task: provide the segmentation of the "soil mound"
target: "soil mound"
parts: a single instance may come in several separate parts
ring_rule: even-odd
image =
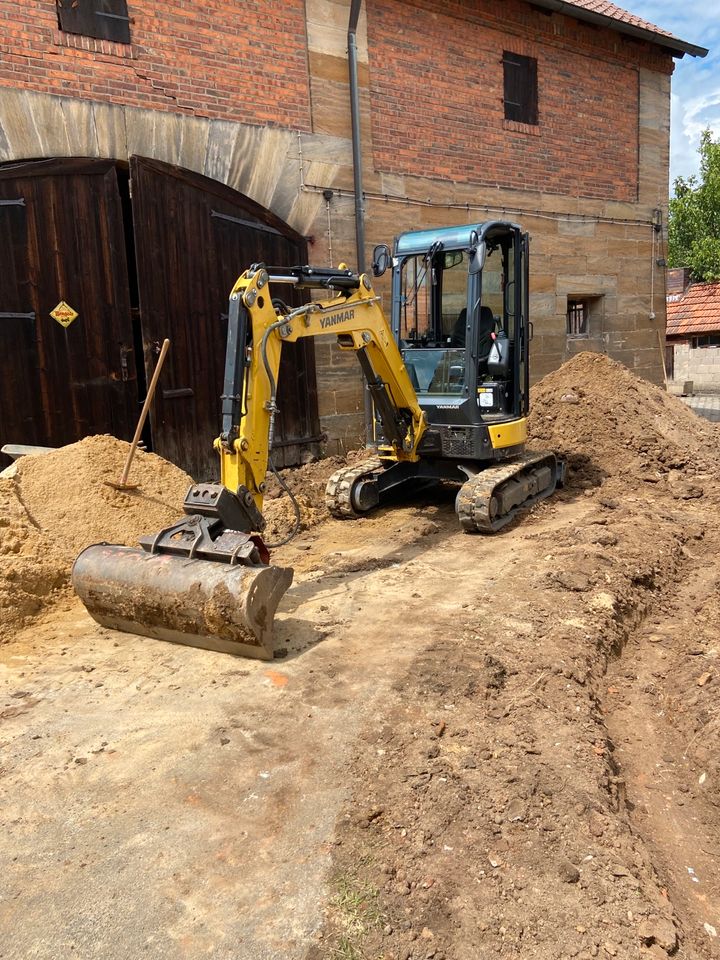
[[[0,639],[29,617],[39,612],[50,594],[67,583],[73,560],[87,545],[101,541],[130,545],[136,544],[140,536],[172,523],[182,513],[181,504],[191,480],[183,471],[156,455],[138,452],[129,479],[140,486],[136,491],[119,492],[104,483],[119,478],[129,445],[110,436],[93,436],[48,454],[20,459],[15,477],[0,479]]]
[[[18,494],[31,522],[50,538],[62,554],[72,560],[86,546],[101,540],[113,543],[132,545],[137,543],[139,537],[174,522],[182,513],[182,502],[193,480],[182,470],[156,455],[139,451],[133,462],[129,482],[139,485],[137,490],[118,491],[107,485],[106,481],[118,482],[130,444],[110,436],[101,435],[90,437],[42,456],[24,458],[19,461],[16,479]]]
[[[675,471],[705,469],[718,460],[718,431],[715,426],[702,419],[677,398],[669,395],[662,389],[636,376],[623,365],[603,355],[585,352],[580,354],[538,382],[532,390],[529,432],[534,445],[550,448],[569,459],[571,480],[593,479],[598,482],[605,477],[627,477],[645,480]]]
[[[55,553],[45,536],[30,521],[17,495],[14,480],[0,478],[0,640],[28,617],[38,612],[47,596],[64,582],[66,565]]]

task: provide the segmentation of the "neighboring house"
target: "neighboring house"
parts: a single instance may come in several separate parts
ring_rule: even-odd
[[[255,0],[251,3],[156,0],[0,0],[0,348],[0,442],[59,444],[96,431],[129,437],[146,377],[164,335],[174,341],[152,415],[150,441],[155,449],[203,477],[215,470],[211,441],[218,429],[227,292],[239,272],[254,261],[369,264],[371,246],[407,229],[495,218],[516,219],[531,233],[531,318],[534,324],[532,375],[539,378],[580,348],[604,351],[653,381],[663,379],[658,341],[665,322],[659,251],[666,221],[671,76],[674,58],[708,52],[602,0]],[[324,434],[330,452],[357,442],[363,431],[363,390],[355,359],[338,353],[331,338],[294,351],[281,380],[279,436],[287,463],[317,449]],[[354,139],[351,108],[353,86],[358,91],[360,136]],[[349,73],[348,48],[357,52],[357,69]]]
[[[688,268],[669,269],[667,277],[667,316],[666,339],[670,364],[667,377],[681,385],[691,380],[695,392],[720,392],[720,282],[710,283],[690,283]]]

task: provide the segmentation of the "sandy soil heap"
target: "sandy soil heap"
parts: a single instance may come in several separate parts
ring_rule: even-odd
[[[181,504],[191,480],[184,472],[156,455],[138,452],[131,471],[130,481],[139,485],[137,490],[120,492],[107,485],[104,481],[119,479],[129,445],[110,436],[94,436],[44,455],[21,458],[15,477],[0,479],[0,639],[29,616],[38,612],[49,595],[67,582],[73,560],[86,546],[102,541],[130,545],[136,544],[139,536],[172,523],[182,513]]]
[[[718,430],[714,425],[700,418],[678,398],[669,395],[662,389],[633,375],[625,366],[603,355],[584,352],[538,382],[531,391],[531,413],[529,419],[529,432],[533,445],[546,447],[566,457],[571,468],[571,477],[600,480],[606,477],[629,476],[645,481],[690,466],[704,467],[717,456]]]

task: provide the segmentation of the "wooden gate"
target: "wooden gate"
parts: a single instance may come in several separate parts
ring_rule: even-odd
[[[149,373],[163,337],[170,337],[172,344],[158,397],[151,414],[153,445],[157,453],[181,465],[198,479],[217,478],[218,466],[212,443],[219,431],[229,293],[239,274],[253,262],[287,265],[306,262],[306,241],[268,211],[228,187],[200,175],[152,159],[131,158],[131,185],[140,310],[146,365]],[[285,344],[279,379],[276,466],[298,462],[302,450],[320,451],[313,343]],[[291,287],[282,296],[293,302]]]
[[[160,341],[167,335],[173,342],[151,417],[151,447],[199,479],[217,478],[217,458],[211,443],[219,431],[228,295],[239,273],[255,261],[280,266],[306,262],[306,241],[266,210],[230,188],[202,176],[149,159],[131,159],[132,200],[127,191],[127,175],[110,160],[39,160],[0,166],[0,442],[60,446],[90,434],[107,432],[129,440]],[[299,462],[303,452],[320,452],[313,343],[284,346],[279,388],[275,462],[279,467]]]
[[[130,438],[137,407],[137,386],[131,357],[133,341],[122,213],[114,164],[109,161],[83,160],[50,160],[8,165],[0,169],[0,443],[23,443],[59,446],[93,433],[110,432],[121,438]],[[54,310],[63,301],[78,315],[74,320],[66,309]]]

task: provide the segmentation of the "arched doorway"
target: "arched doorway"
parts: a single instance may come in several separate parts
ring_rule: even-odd
[[[264,208],[229,187],[195,173],[147,158],[132,157],[128,168],[105,159],[37,160],[0,167],[0,400],[0,441],[58,446],[92,433],[108,432],[125,439],[130,438],[159,342],[167,335],[173,344],[151,414],[147,445],[200,479],[216,477],[217,467],[212,442],[218,431],[228,293],[238,274],[253,261],[284,265],[307,261],[306,240]],[[275,460],[278,465],[296,463],[305,451],[318,453],[319,435],[313,346],[308,342],[284,351],[279,400],[281,411]],[[75,319],[63,309],[50,315],[62,300],[78,315]]]

